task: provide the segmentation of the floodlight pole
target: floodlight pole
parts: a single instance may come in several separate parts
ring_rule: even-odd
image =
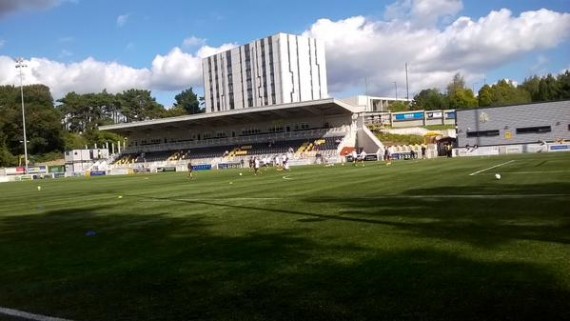
[[[473,82],[472,86],[472,90],[475,97],[475,87],[480,83],[478,82]]]
[[[409,95],[408,78],[408,64],[406,61],[405,66],[406,83],[406,99],[409,100]]]
[[[395,97],[397,101],[398,99],[398,92],[397,83],[396,81],[392,82],[394,83],[395,89]]]
[[[19,68],[20,77],[21,97],[22,122],[23,124],[23,141],[24,145],[25,163],[25,174],[28,174],[28,162],[27,143],[26,128],[25,113],[25,109],[23,91],[23,73],[22,69],[28,66],[24,64],[24,62],[23,58],[19,58],[17,59],[16,60],[16,68]]]

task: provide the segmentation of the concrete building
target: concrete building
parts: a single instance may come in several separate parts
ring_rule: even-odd
[[[317,100],[328,98],[325,53],[325,48],[323,43],[311,38],[280,33],[203,59],[203,67],[206,113],[227,111]]]
[[[504,107],[484,108],[457,111],[457,143],[459,147],[470,146],[494,146],[537,143],[542,142],[554,142],[564,140],[570,140],[570,101],[557,101]]]

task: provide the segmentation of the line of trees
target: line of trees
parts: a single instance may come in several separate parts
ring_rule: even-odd
[[[175,96],[175,105],[168,109],[158,103],[149,90],[131,89],[113,95],[104,90],[99,93],[78,94],[73,91],[55,102],[48,87],[43,85],[30,85],[24,87],[24,97],[28,154],[30,163],[40,162],[62,158],[63,151],[84,148],[88,146],[111,144],[123,138],[111,133],[98,131],[99,126],[122,122],[129,122],[199,113],[205,111],[201,106],[202,99],[195,94],[192,88],[187,89]],[[24,145],[20,87],[10,86],[0,86],[0,167],[23,165]]]
[[[485,84],[479,91],[477,96],[475,96],[473,90],[467,87],[463,78],[460,74],[456,74],[452,80],[448,85],[444,94],[437,88],[421,90],[416,96],[409,109],[416,110],[455,109],[465,109],[482,107],[503,106],[539,102],[562,100],[570,99],[570,70],[556,76],[549,74],[543,77],[533,76],[524,80],[523,83],[517,86],[513,82],[506,80],[502,80],[492,85]],[[405,110],[408,106],[398,106],[397,104],[396,109]]]
[[[99,93],[79,94],[72,92],[55,102],[48,87],[43,85],[24,86],[24,96],[28,153],[32,163],[62,158],[62,151],[115,142],[123,138],[111,133],[98,131],[99,126],[121,122],[130,122],[199,113],[204,111],[202,97],[198,97],[190,87],[176,95],[174,106],[168,109],[158,103],[149,90],[131,89],[115,94],[111,94],[104,90]],[[483,86],[476,97],[471,89],[467,87],[461,74],[456,74],[448,85],[444,94],[439,89],[425,89],[415,96],[412,105],[397,102],[390,107],[392,111],[410,110],[459,109],[570,99],[570,70],[558,75],[534,76],[526,79],[521,85],[515,86],[511,81],[501,80],[496,84]],[[10,86],[0,86],[0,167],[22,164],[21,160],[24,150],[20,87]]]

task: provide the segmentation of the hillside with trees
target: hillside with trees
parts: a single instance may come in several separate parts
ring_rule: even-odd
[[[199,113],[205,111],[200,105],[200,98],[190,88],[183,91],[175,97],[176,102],[172,108],[166,110],[163,105],[159,104],[149,90],[131,89],[115,94],[111,94],[104,90],[99,93],[79,94],[72,91],[55,102],[49,88],[43,85],[30,85],[23,88],[28,156],[30,164],[62,158],[64,150],[69,150],[110,144],[123,138],[111,133],[98,131],[99,126],[117,123],[122,123]],[[13,86],[0,86],[0,167],[23,165],[22,155],[24,155],[21,88]]]
[[[533,76],[524,80],[523,83],[517,86],[513,82],[506,80],[501,80],[495,84],[491,85],[485,84],[479,91],[477,97],[475,97],[472,89],[466,87],[464,79],[460,74],[456,74],[452,80],[448,85],[445,94],[436,88],[426,89],[420,91],[415,97],[409,109],[416,110],[455,109],[466,109],[482,107],[489,107],[504,106],[538,102],[565,100],[570,99],[570,70],[556,76],[549,74],[543,77]]]

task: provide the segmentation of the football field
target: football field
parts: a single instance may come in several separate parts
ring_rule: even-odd
[[[183,173],[170,173],[31,181],[0,184],[0,321],[6,309],[71,320],[480,320],[570,320],[570,153],[396,161],[390,167],[379,161],[355,167],[351,165],[293,167],[289,173],[266,168],[256,177],[250,169],[196,172],[192,181]]]

